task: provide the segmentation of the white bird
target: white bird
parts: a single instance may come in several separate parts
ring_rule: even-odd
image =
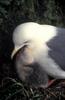
[[[59,28],[54,26],[48,25],[41,25],[37,23],[33,22],[26,22],[28,23],[24,23],[16,27],[16,28],[13,33],[13,37],[14,49],[12,53],[11,58],[13,59],[16,54],[15,60],[16,64],[15,66],[18,74],[21,80],[22,80],[33,85],[34,86],[47,87],[48,85],[48,75],[56,79],[65,79],[65,28]]]

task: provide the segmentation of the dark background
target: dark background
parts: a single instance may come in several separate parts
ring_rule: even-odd
[[[32,21],[37,22],[43,24],[49,24],[61,27],[65,27],[65,0],[0,0],[0,66],[1,64],[0,69],[0,78],[3,78],[5,75],[5,77],[9,75],[8,71],[10,71],[10,70],[10,66],[9,66],[11,62],[10,55],[11,57],[11,53],[13,49],[12,36],[13,31],[16,26],[24,22]]]
[[[10,67],[9,67],[11,60],[10,58],[12,50],[13,50],[12,35],[14,28],[18,25],[24,22],[32,21],[37,22],[43,24],[49,24],[61,27],[65,27],[65,0],[0,0],[0,66],[1,64],[0,69],[0,78],[4,77],[5,75],[5,77],[9,75],[8,72]]]
[[[13,31],[17,25],[18,25],[24,22],[32,21],[37,22],[43,24],[49,24],[60,27],[65,27],[65,0],[0,0],[0,82],[1,84],[1,80],[5,77],[13,77],[12,73],[13,73],[12,69],[11,68],[12,64],[11,66],[11,58],[10,58],[12,50],[13,50],[12,35]]]

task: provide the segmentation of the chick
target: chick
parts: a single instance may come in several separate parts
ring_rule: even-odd
[[[12,53],[11,58],[13,58],[16,54],[16,58],[15,61],[16,65],[15,66],[18,74],[20,78],[20,79],[29,84],[36,87],[36,86],[39,87],[47,87],[48,85],[48,79],[49,81],[48,75],[56,79],[65,79],[65,60],[64,62],[65,58],[65,29],[63,28],[58,28],[54,26],[48,25],[41,25],[37,23],[31,22],[27,22],[29,23],[24,23],[20,25],[14,30],[13,37],[14,49]]]

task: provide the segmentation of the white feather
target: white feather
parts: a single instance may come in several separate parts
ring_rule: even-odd
[[[46,45],[47,40],[48,41],[57,35],[57,33],[61,31],[61,32],[65,32],[65,29],[58,28],[50,25],[42,25],[32,22],[27,22],[29,23],[25,23],[18,26],[15,30],[13,34],[13,41],[15,45],[15,49],[18,45],[18,47],[22,47],[23,43],[25,45],[27,42],[30,48],[31,48],[33,52],[32,51],[33,55],[34,61],[38,62],[45,71],[50,75],[56,78],[64,79],[65,77],[65,71],[62,70],[59,65],[58,66],[56,62],[55,64],[55,61],[49,57],[48,52],[49,49],[51,49],[47,47],[49,46]]]

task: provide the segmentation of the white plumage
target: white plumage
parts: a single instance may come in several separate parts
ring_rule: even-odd
[[[20,65],[24,66],[23,65],[23,61],[24,63],[26,59],[27,62],[31,62],[31,64],[35,62],[39,64],[40,65],[40,69],[41,69],[47,73],[45,74],[47,74],[55,78],[61,79],[65,79],[65,72],[61,67],[61,65],[60,67],[56,61],[55,63],[55,60],[49,56],[48,52],[49,54],[49,51],[53,48],[50,48],[47,44],[51,39],[55,38],[58,34],[63,33],[63,34],[65,33],[65,29],[63,28],[58,28],[54,26],[48,25],[41,25],[37,23],[31,22],[27,22],[29,23],[24,23],[18,26],[17,27],[14,31],[13,36],[14,49],[12,53],[12,57],[11,55],[12,59],[16,53],[22,48],[26,45],[28,46],[26,48],[28,49],[24,49],[24,55],[22,55],[23,53],[21,55],[20,60],[23,60],[21,61],[22,63]],[[17,64],[16,68],[18,72],[18,75],[21,77],[19,78],[23,78],[20,76],[22,76],[21,71],[22,70],[18,69],[22,67],[18,65]],[[19,60],[18,59],[18,63],[19,65]],[[61,49],[61,46],[60,47]]]

